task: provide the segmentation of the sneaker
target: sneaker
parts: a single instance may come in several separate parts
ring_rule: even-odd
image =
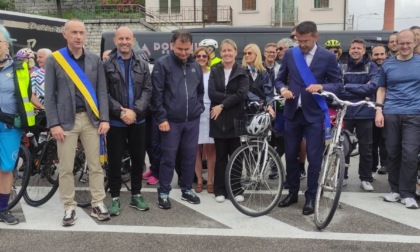
[[[278,172],[276,171],[271,171],[269,175],[269,179],[277,179],[279,176]]]
[[[153,185],[158,183],[159,181],[159,179],[158,179],[152,175],[147,179],[147,184],[149,185]]]
[[[243,195],[238,195],[236,196],[235,196],[234,200],[239,203],[244,201],[245,200]]]
[[[193,190],[186,190],[186,191],[182,193],[182,195],[181,199],[187,201],[192,204],[199,204],[200,202],[200,201],[199,197],[196,196],[194,192],[191,191]]]
[[[384,201],[389,202],[396,202],[400,201],[400,195],[401,194],[392,192],[384,196]]]
[[[115,198],[117,199],[113,199],[110,207],[108,211],[110,215],[111,216],[118,216],[120,213],[121,206],[119,198]]]
[[[383,174],[381,175],[386,174],[388,173],[388,170],[386,166],[381,166],[378,170],[378,174]]]
[[[0,222],[3,222],[9,225],[15,225],[19,223],[19,219],[18,219],[15,217],[13,215],[8,209],[3,210],[5,211],[0,212]]]
[[[418,205],[415,199],[413,198],[403,198],[402,200],[401,198],[401,203],[405,205],[407,207],[405,208],[414,209],[418,209]]]
[[[142,211],[146,211],[149,210],[149,206],[148,205],[145,201],[144,197],[141,195],[135,195],[131,197],[130,207],[135,208],[138,210]]]
[[[65,213],[64,217],[62,221],[62,225],[65,227],[72,226],[74,225],[76,220],[77,220],[76,211],[73,209],[67,209],[65,212]]]
[[[159,208],[164,209],[169,209],[171,208],[171,204],[169,199],[169,195],[165,193],[160,193],[158,197],[158,203],[157,201]]]
[[[151,175],[152,177],[152,172],[150,169],[148,170],[144,173],[142,175],[143,180],[148,180]]]
[[[366,181],[362,181],[361,184],[361,188],[366,191],[373,191],[374,189],[370,182]]]
[[[223,203],[225,200],[225,196],[221,195],[220,196],[216,196],[216,202],[221,203]]]
[[[99,203],[98,205],[92,208],[91,216],[96,218],[101,221],[109,220],[110,219],[110,215],[106,207],[103,203]]]

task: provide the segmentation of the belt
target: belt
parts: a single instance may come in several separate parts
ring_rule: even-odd
[[[86,108],[76,108],[76,113],[79,113],[86,112]]]

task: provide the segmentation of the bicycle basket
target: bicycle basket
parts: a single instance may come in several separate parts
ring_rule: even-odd
[[[248,114],[237,117],[234,119],[234,123],[235,131],[238,136],[246,135],[251,136],[257,136],[262,135],[268,130],[271,123],[270,117],[268,113],[260,113],[258,114]]]

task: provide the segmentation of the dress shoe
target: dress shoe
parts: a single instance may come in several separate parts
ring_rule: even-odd
[[[278,207],[287,207],[293,204],[298,202],[298,196],[297,194],[293,194],[291,193],[287,195],[284,199],[280,201]]]
[[[302,210],[303,215],[309,215],[314,213],[314,201],[312,200],[306,200],[305,204],[303,208],[303,212]]]

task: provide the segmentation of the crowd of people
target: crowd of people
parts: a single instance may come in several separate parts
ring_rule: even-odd
[[[390,35],[388,46],[379,44],[368,48],[362,38],[353,38],[349,48],[342,48],[338,40],[330,39],[322,46],[317,43],[318,33],[316,23],[307,20],[293,28],[290,37],[267,43],[263,49],[252,43],[245,46],[241,52],[234,41],[227,38],[219,43],[211,38],[201,41],[198,48],[192,51],[193,36],[187,30],[174,31],[171,41],[171,52],[156,61],[151,72],[148,63],[133,50],[136,41],[130,27],[121,27],[116,30],[114,39],[115,49],[104,52],[101,58],[85,49],[86,28],[82,21],[74,19],[64,24],[63,35],[67,43],[55,53],[43,48],[36,52],[39,69],[35,64],[35,53],[28,48],[21,49],[13,58],[7,53],[12,40],[4,27],[0,26],[0,166],[0,221],[16,225],[18,221],[7,208],[12,186],[13,170],[22,132],[35,124],[34,108],[45,109],[48,123],[52,136],[56,139],[60,163],[59,176],[59,195],[64,208],[63,226],[73,226],[77,220],[73,169],[76,146],[79,138],[84,147],[89,169],[89,186],[92,197],[92,217],[102,221],[121,214],[121,171],[120,166],[125,150],[131,156],[131,198],[129,206],[140,211],[149,211],[149,205],[141,193],[143,178],[150,184],[159,184],[157,191],[157,204],[160,209],[171,209],[171,184],[176,170],[182,194],[181,199],[193,204],[201,204],[198,194],[205,190],[215,196],[215,201],[222,204],[228,197],[225,181],[225,171],[230,155],[241,145],[233,120],[240,115],[259,113],[250,103],[254,101],[266,103],[273,122],[272,143],[280,157],[286,155],[286,186],[290,193],[279,202],[279,207],[287,207],[297,202],[301,178],[308,177],[303,216],[314,213],[314,205],[325,142],[329,140],[331,103],[311,93],[324,90],[333,92],[342,99],[354,102],[368,99],[377,102],[376,110],[361,106],[348,108],[343,127],[357,135],[360,155],[358,169],[361,189],[373,192],[374,174],[387,174],[391,190],[383,199],[389,202],[401,202],[408,208],[419,208],[415,199],[417,179],[417,156],[420,150],[420,100],[416,98],[420,92],[420,44],[420,27],[413,27]],[[104,174],[100,163],[105,147],[108,155],[111,205],[105,206]],[[244,201],[243,188],[237,183],[233,183],[234,201]],[[287,99],[284,104],[274,104],[270,102],[276,93]],[[207,162],[207,181],[203,177],[203,160]],[[144,167],[146,152],[151,165],[147,171]],[[279,174],[274,170],[269,173],[269,179],[277,178]],[[346,180],[351,157],[346,156]],[[348,51],[348,58],[342,59],[343,49]],[[238,52],[243,54],[241,63],[237,62]]]

